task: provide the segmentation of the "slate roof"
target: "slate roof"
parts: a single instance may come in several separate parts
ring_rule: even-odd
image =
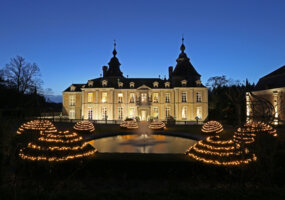
[[[285,65],[278,69],[259,79],[259,80],[257,84],[254,89],[254,91],[270,89],[277,88],[285,87]]]
[[[82,85],[83,86],[86,84],[73,84],[70,86],[65,90],[63,91],[66,92],[71,92],[71,87],[71,86],[75,86],[75,90],[73,91],[72,92],[81,92]]]
[[[200,80],[200,76],[197,72],[191,63],[185,52],[184,39],[182,37],[182,44],[180,48],[181,52],[176,60],[177,64],[174,70],[170,75],[170,79],[150,78],[128,78],[124,77],[120,69],[120,62],[116,56],[117,52],[115,48],[117,43],[114,43],[113,57],[111,59],[109,63],[108,62],[109,67],[105,67],[106,71],[105,72],[103,66],[103,77],[93,79],[89,80],[86,84],[72,84],[76,87],[76,91],[81,91],[81,87],[88,88],[101,88],[106,87],[104,88],[129,89],[134,89],[138,88],[143,85],[145,85],[151,88],[163,88],[186,87],[205,87],[203,84],[197,85],[195,81]],[[103,86],[102,83],[103,79],[108,81],[107,86]],[[183,80],[187,80],[187,84],[184,86],[182,86],[181,81]],[[123,87],[119,87],[118,83],[119,81],[123,83]],[[154,82],[158,82],[158,87],[154,87],[153,84]],[[165,87],[166,82],[170,83],[170,87]],[[130,82],[134,82],[134,87],[130,87]],[[89,81],[93,81],[93,85],[88,84]],[[70,87],[65,90],[65,92],[70,91]]]

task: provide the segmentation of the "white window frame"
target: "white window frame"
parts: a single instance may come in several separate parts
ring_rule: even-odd
[[[87,118],[90,120],[94,119],[93,118],[93,108],[92,107],[88,107],[87,114]]]
[[[75,106],[76,102],[76,100],[75,95],[69,95],[69,105],[71,106]]]
[[[165,103],[170,103],[170,93],[165,93]]]
[[[118,93],[118,103],[123,103],[123,93]]]
[[[93,103],[93,98],[94,100],[93,96],[93,92],[88,92],[87,95],[87,102],[89,103]]]
[[[102,92],[102,96],[101,99],[102,103],[107,103],[108,99],[108,93],[106,92]],[[104,97],[105,95],[105,99]]]
[[[159,103],[159,94],[157,93],[153,93],[153,103]]]
[[[181,101],[182,103],[186,103],[187,101],[187,92],[182,92],[181,97]]]
[[[197,93],[196,91],[196,102],[202,102],[202,92],[198,91]]]
[[[118,119],[121,120],[123,119],[123,107],[118,107]]]
[[[70,109],[69,112],[69,119],[75,119],[75,109],[73,108],[74,109]]]
[[[187,106],[183,106],[182,109],[181,114],[181,118],[185,120],[187,119]]]

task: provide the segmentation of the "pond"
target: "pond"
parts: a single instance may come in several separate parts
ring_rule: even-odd
[[[198,141],[185,138],[170,136],[160,135],[142,134],[140,135],[121,135],[102,138],[90,141],[89,143],[94,147],[101,153],[158,153],[156,154],[163,153],[184,154],[189,147],[194,145]]]

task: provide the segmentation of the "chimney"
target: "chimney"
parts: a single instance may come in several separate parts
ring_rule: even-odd
[[[172,79],[173,67],[174,66],[169,66],[169,79]]]
[[[105,77],[107,70],[108,69],[107,66],[103,66],[102,68],[103,72],[103,77]]]

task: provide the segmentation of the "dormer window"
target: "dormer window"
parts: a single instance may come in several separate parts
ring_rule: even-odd
[[[134,88],[135,84],[134,82],[130,82],[130,88]]]
[[[107,86],[108,81],[107,80],[103,80],[102,83],[103,88],[104,87]]]
[[[76,88],[73,84],[70,88],[70,91],[75,91]]]
[[[187,80],[182,80],[181,83],[182,86],[185,87],[186,87],[187,83]]]
[[[123,87],[123,82],[118,82],[118,87],[121,88]]]
[[[197,80],[195,81],[197,86],[201,86],[202,82],[201,84],[201,80]]]
[[[166,88],[169,88],[170,86],[170,82],[165,82],[164,84]]]
[[[154,88],[158,87],[159,84],[156,80],[154,83],[153,81],[153,86]]]
[[[92,81],[88,81],[88,87],[92,87],[94,82]]]

